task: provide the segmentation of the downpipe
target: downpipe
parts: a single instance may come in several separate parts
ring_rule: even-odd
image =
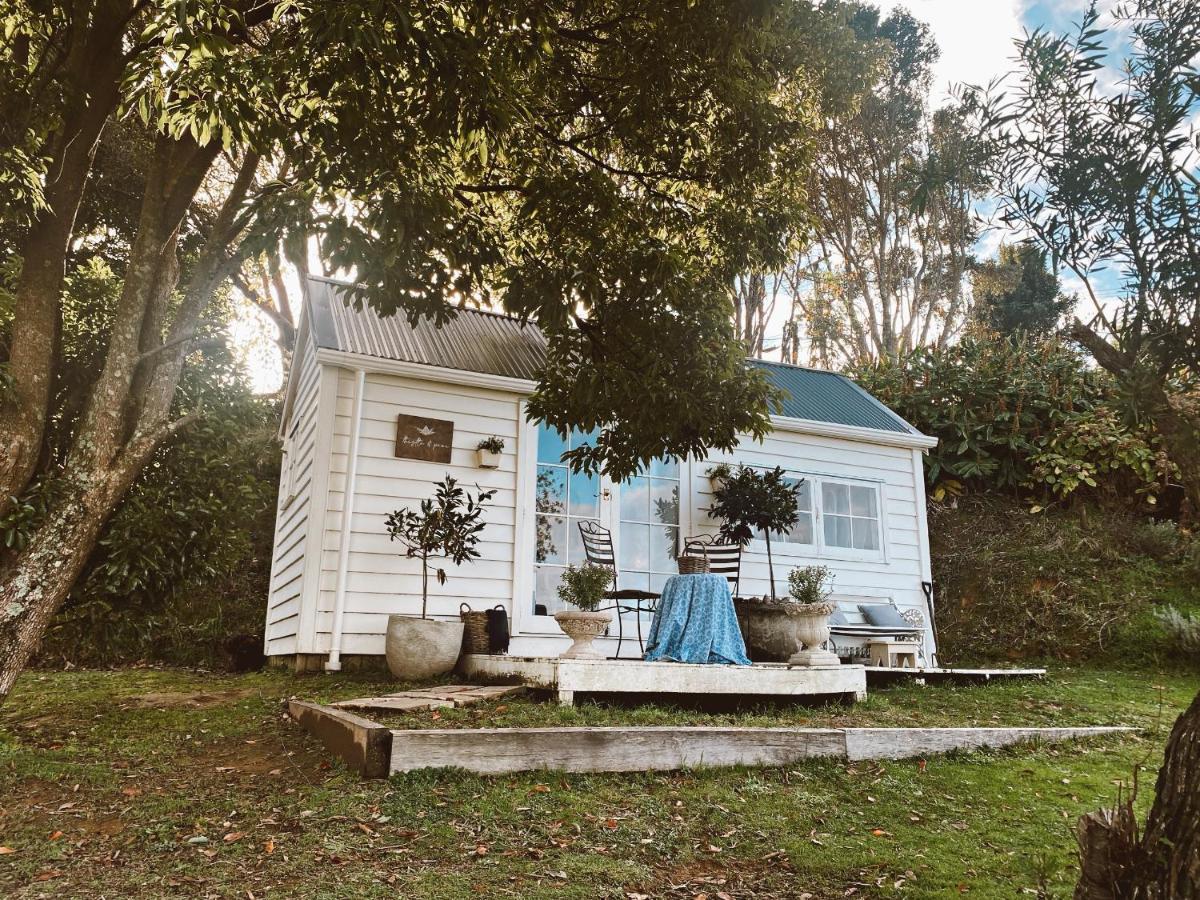
[[[355,370],[355,383],[351,417],[346,476],[343,494],[343,505],[339,546],[330,653],[324,667],[327,672],[341,671],[341,650],[346,599],[346,588],[355,501],[363,400],[365,385],[365,369],[359,368]]]

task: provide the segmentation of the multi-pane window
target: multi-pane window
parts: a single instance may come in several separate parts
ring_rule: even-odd
[[[880,550],[878,494],[876,487],[826,481],[822,483],[822,509],[824,542],[826,546],[858,550],[875,551]]]
[[[620,500],[620,524],[618,540],[619,586],[624,589],[640,589],[659,592],[668,577],[677,573],[676,558],[678,554],[680,511],[680,484],[679,463],[674,460],[655,460],[644,474],[628,479],[617,487]]]
[[[542,425],[538,427],[537,456],[538,461],[535,490],[535,605],[544,607],[547,614],[564,609],[557,595],[557,588],[563,571],[568,564],[580,566],[586,559],[577,523],[587,520],[596,521],[600,515],[600,485],[598,476],[572,472],[562,458],[563,453],[593,439],[594,435],[571,433],[565,441],[555,430]]]
[[[797,495],[797,521],[786,534],[771,533],[772,542],[871,552],[881,551],[879,497],[878,485],[836,481],[813,476],[797,476],[784,479],[789,484],[800,483]],[[763,540],[760,530],[754,534],[755,540]]]

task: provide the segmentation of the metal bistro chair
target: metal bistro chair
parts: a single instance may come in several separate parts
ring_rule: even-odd
[[[617,581],[618,571],[616,564],[611,531],[590,520],[577,522],[588,563],[610,569],[613,574],[613,589],[604,595],[615,603],[607,609],[615,609],[618,631],[618,643],[615,658],[619,658],[623,639],[623,625],[622,612],[632,612],[636,614],[637,635],[640,650],[644,654],[644,643],[641,624],[641,613],[655,613],[661,594],[639,589],[619,589]]]
[[[732,598],[737,598],[740,582],[740,568],[742,552],[741,545],[734,543],[719,543],[711,534],[688,538],[685,543],[685,554],[697,547],[702,550],[709,563],[709,573],[724,575],[728,581]]]

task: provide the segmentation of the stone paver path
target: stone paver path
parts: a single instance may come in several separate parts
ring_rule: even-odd
[[[392,712],[419,711],[441,708],[462,707],[524,692],[526,688],[521,685],[502,685],[488,686],[466,685],[447,685],[400,692],[374,697],[346,700],[329,704],[334,707],[357,710],[368,710]]]

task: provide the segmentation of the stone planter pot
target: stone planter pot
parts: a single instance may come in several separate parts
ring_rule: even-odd
[[[829,617],[834,609],[831,604],[806,605],[786,601],[773,603],[741,599],[734,604],[748,654],[753,662],[787,662],[793,665],[833,665],[839,662],[834,654],[819,649],[821,644],[829,638]],[[809,657],[802,654],[818,654]]]
[[[841,664],[839,658],[830,651],[822,649],[822,644],[829,640],[830,634],[829,620],[834,608],[829,602],[819,604],[796,604],[797,612],[793,614],[797,624],[796,630],[803,647],[789,657],[788,664],[798,666],[820,666]]]
[[[603,654],[592,646],[592,641],[604,633],[612,620],[612,614],[608,612],[598,612],[575,610],[566,610],[554,613],[554,618],[562,631],[573,640],[572,646],[560,654],[560,658],[573,659],[603,659]]]
[[[395,678],[407,681],[424,679],[450,672],[456,664],[461,650],[464,626],[462,621],[440,621],[400,615],[389,616],[385,642],[385,655],[389,670]]]
[[[501,452],[482,449],[478,449],[478,456],[479,466],[483,468],[494,469],[499,468],[501,457]]]

